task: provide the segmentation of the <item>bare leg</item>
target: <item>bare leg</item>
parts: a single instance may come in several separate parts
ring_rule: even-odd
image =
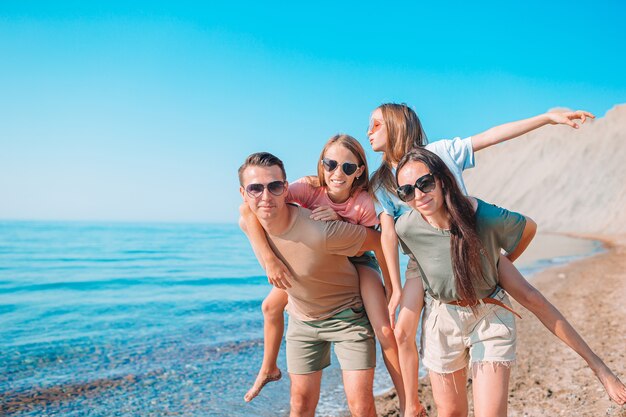
[[[415,339],[420,316],[424,302],[424,296],[423,285],[420,279],[410,279],[406,281],[403,291],[400,307],[400,311],[394,332],[398,347],[399,358],[403,383],[405,391],[405,413],[409,416],[414,416],[419,414],[423,408],[418,397],[418,372],[419,358]]]
[[[438,417],[466,417],[468,413],[467,391],[466,387],[467,379],[466,369],[464,368],[455,372],[447,374],[440,374],[430,371],[430,378],[434,400],[437,408]],[[483,416],[476,414],[477,417]]]
[[[473,383],[474,413],[476,417],[507,417],[508,388],[510,373],[510,367],[502,364],[485,362],[472,364]]]
[[[376,411],[373,393],[373,387],[374,369],[346,371],[342,371],[345,391],[350,412],[353,417],[376,417]]]
[[[500,285],[517,301],[524,307],[533,313],[544,325],[550,331],[584,359],[603,385],[610,398],[619,405],[626,404],[626,387],[619,379],[595,353],[556,307],[551,303],[523,277],[511,262],[501,255],[498,270]]]
[[[404,387],[400,367],[398,352],[398,348],[393,331],[390,324],[385,294],[379,274],[371,268],[363,265],[356,265],[360,280],[360,289],[364,304],[367,314],[376,336],[380,344],[385,364],[390,375],[397,393],[400,404],[400,415],[404,416],[405,398]]]
[[[281,372],[277,365],[277,359],[284,330],[284,311],[288,298],[287,293],[283,290],[273,288],[263,302],[262,307],[264,318],[264,355],[262,364],[256,379],[253,385],[245,395],[244,400],[248,402],[255,398],[260,392],[263,387],[269,382],[278,381],[281,377]]]
[[[301,375],[295,374],[290,374],[291,384],[291,397],[290,404],[291,406],[290,417],[314,417],[317,404],[319,400],[322,371],[318,371],[313,373]]]

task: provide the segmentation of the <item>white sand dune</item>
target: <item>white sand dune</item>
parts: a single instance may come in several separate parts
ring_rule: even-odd
[[[516,139],[476,153],[476,168],[466,171],[464,175],[470,194],[496,204],[528,215],[538,223],[540,231],[592,234],[611,234],[626,233],[626,104],[614,107],[602,118],[588,121],[577,130],[564,126],[547,126]]]

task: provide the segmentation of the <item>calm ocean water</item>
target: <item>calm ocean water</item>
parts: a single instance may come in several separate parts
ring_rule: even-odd
[[[235,225],[47,222],[0,222],[0,415],[27,416],[124,416],[128,415],[269,416],[284,415],[288,410],[288,378],[270,385],[249,405],[242,398],[254,378],[262,357],[262,324],[261,303],[270,288],[244,236]],[[339,371],[335,363],[324,375],[319,415],[331,415],[346,408]],[[376,390],[381,392],[392,386],[379,356]],[[283,349],[279,364],[286,371]]]

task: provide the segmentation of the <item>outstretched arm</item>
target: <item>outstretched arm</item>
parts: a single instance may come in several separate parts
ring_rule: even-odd
[[[494,127],[476,135],[472,136],[472,147],[475,152],[496,144],[515,138],[545,125],[550,124],[566,124],[578,130],[579,126],[574,120],[580,120],[582,125],[588,117],[592,119],[596,116],[586,111],[579,110],[577,111],[561,111],[549,112],[526,119],[508,123]]]
[[[290,281],[292,277],[291,273],[287,267],[275,254],[269,244],[263,228],[247,205],[244,202],[240,207],[240,217],[239,224],[241,228],[247,236],[255,254],[261,265],[265,270],[268,278],[268,282],[278,288],[285,289],[291,286]]]
[[[626,404],[626,387],[598,356],[592,350],[557,308],[526,280],[506,257],[501,255],[498,270],[500,285],[517,301],[536,316],[544,326],[568,346],[582,357],[598,378],[612,400],[621,405]]]

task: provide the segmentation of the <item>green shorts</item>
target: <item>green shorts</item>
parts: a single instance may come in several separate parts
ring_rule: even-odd
[[[330,345],[334,343],[334,350],[342,370],[359,370],[375,368],[376,362],[376,350],[373,330],[363,307],[358,308],[348,308],[327,319],[312,321],[302,321],[289,316],[288,327],[286,335],[286,351],[288,372],[294,374],[307,374],[319,371],[330,365]]]
[[[359,256],[349,257],[348,259],[355,265],[364,265],[373,269],[380,274],[382,273],[378,262],[373,252],[369,251],[363,253],[363,254]]]

